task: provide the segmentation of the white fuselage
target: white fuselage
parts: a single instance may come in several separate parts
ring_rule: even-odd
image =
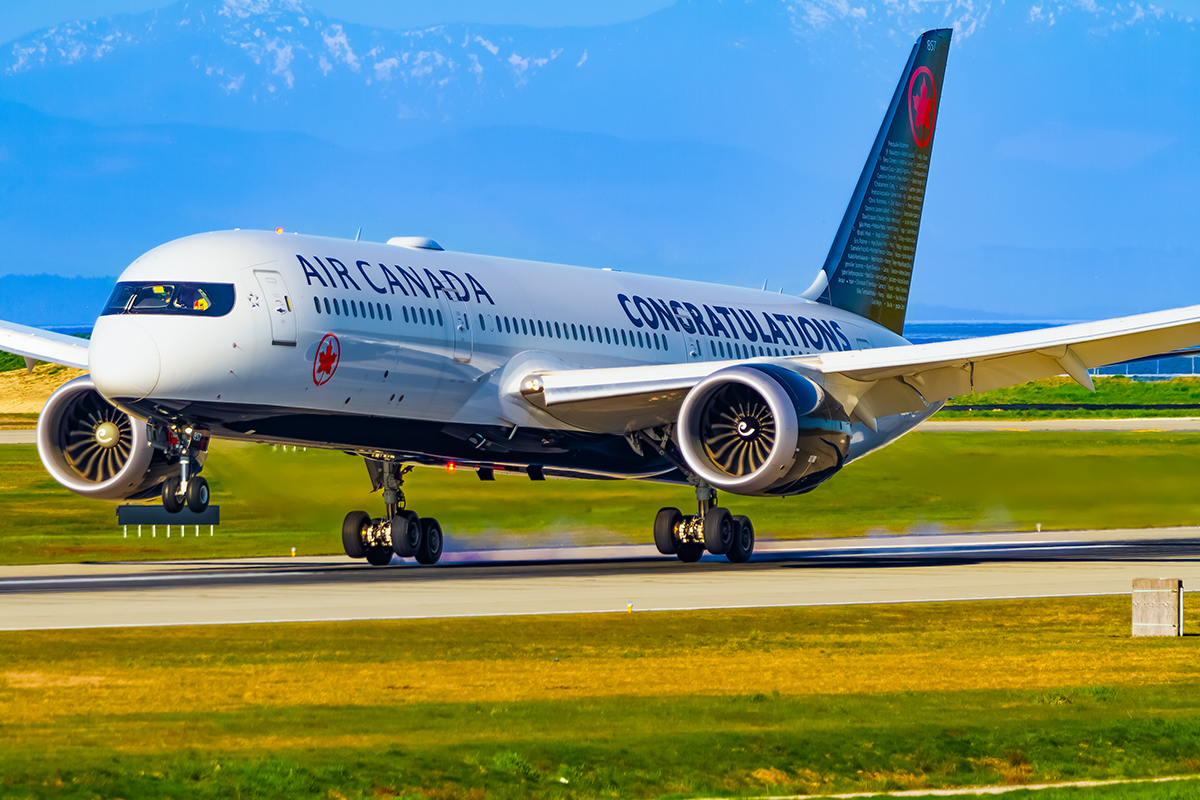
[[[229,231],[188,237],[157,247],[126,268],[119,281],[232,283],[236,293],[232,311],[220,317],[119,314],[103,315],[94,327],[89,358],[93,381],[108,399],[139,417],[180,415],[210,426],[217,435],[419,456],[430,463],[458,460],[520,465],[547,461],[528,444],[504,449],[500,434],[570,429],[501,390],[513,364],[576,368],[745,360],[907,344],[901,336],[856,315],[794,296],[675,279],[375,243],[258,231]],[[856,424],[857,456],[894,438],[928,415],[919,413],[880,427],[878,434]],[[611,457],[577,465],[581,473],[644,475],[664,470],[647,462],[620,468]],[[436,441],[447,436],[465,449],[438,447]],[[468,445],[475,434],[493,442]],[[572,450],[558,440],[547,450]]]

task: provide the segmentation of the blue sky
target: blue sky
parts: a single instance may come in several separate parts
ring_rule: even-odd
[[[610,3],[309,0],[324,16],[358,24],[338,57],[320,38],[266,41],[232,28],[216,39],[156,39],[145,17],[130,17],[116,29],[93,26],[69,41],[36,31],[63,22],[166,8],[162,0],[54,0],[0,6],[0,40],[21,40],[0,52],[0,194],[22,199],[0,209],[0,276],[43,273],[112,278],[142,252],[176,237],[219,228],[275,227],[333,236],[432,235],[453,249],[730,283],[800,290],[810,283],[826,252],[916,32],[949,24],[955,27],[913,283],[914,303],[1025,317],[1085,319],[1200,302],[1200,248],[1192,232],[1200,215],[1200,42],[1196,23],[1135,0],[987,1],[743,0],[667,3],[662,0],[620,0]],[[379,32],[455,22],[480,23],[446,46]],[[415,58],[420,50],[444,60],[427,75],[389,65],[388,53]],[[100,57],[113,31],[133,35],[133,44]],[[1166,0],[1161,6],[1187,13],[1199,0]],[[457,58],[459,73],[441,68]]]
[[[561,0],[526,0],[517,3],[492,0],[402,0],[398,2],[381,2],[377,0],[331,0],[318,5],[330,17],[379,27],[400,29],[448,22],[473,22],[553,27],[569,25],[584,26],[600,25],[640,18],[653,11],[671,4],[672,0],[605,0],[601,2],[565,2]],[[172,0],[40,0],[36,2],[16,2],[11,0],[0,7],[0,42],[6,42],[32,31],[70,21],[144,11],[169,5]]]

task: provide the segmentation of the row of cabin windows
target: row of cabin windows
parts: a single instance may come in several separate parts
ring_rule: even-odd
[[[654,333],[588,326],[547,321],[494,316],[495,330],[510,333],[605,343],[656,349],[665,351],[669,349],[667,337]],[[392,321],[391,304],[371,303],[314,297],[314,305],[317,313],[367,318]],[[733,358],[749,358],[753,356],[772,356],[771,348],[709,340],[712,357]],[[401,311],[405,322],[444,326],[444,319],[440,310],[401,306]],[[796,355],[795,351],[774,349],[774,356]],[[481,329],[488,329],[488,319],[481,313],[479,319]]]
[[[487,330],[489,321],[494,321],[494,330],[506,333],[581,341],[597,342],[603,344],[651,348],[665,351],[669,349],[667,337],[654,333],[590,326],[511,317],[487,316],[479,313],[479,322],[482,329]]]
[[[389,304],[339,299],[320,298],[314,297],[314,307],[318,314],[357,317],[392,321],[393,315]],[[419,322],[424,324],[444,326],[444,320],[440,310],[426,309],[422,307],[400,307],[405,322]]]
[[[384,320],[385,314],[388,321],[392,321],[392,312],[389,304],[373,303],[367,303],[363,301],[352,301],[314,297],[314,305],[316,312],[320,314],[357,317]]]
[[[797,355],[797,351],[786,348],[773,348],[760,346],[730,343],[720,341],[710,340],[710,347],[713,357],[731,358],[751,358],[755,356],[774,356],[779,357],[793,355]]]

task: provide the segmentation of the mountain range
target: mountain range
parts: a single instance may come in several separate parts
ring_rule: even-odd
[[[1200,206],[1200,157],[1197,153],[1200,41],[1193,19],[1136,3],[976,3],[971,0],[857,5],[846,0],[679,2],[638,21],[583,29],[454,24],[407,31],[381,30],[332,19],[298,0],[187,0],[153,12],[72,23],[24,36],[0,49],[0,273],[114,276],[133,258],[164,240],[217,227],[260,227],[379,239],[401,234],[431,235],[449,248],[793,290],[806,287],[822,260],[916,33],[927,27],[955,27],[915,274],[913,300],[951,308],[1060,318],[1125,313],[1200,301],[1191,275],[1200,259],[1191,231]],[[6,297],[0,319],[72,325],[86,318],[35,319]]]

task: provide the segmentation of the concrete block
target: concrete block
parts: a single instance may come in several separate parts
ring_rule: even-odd
[[[1133,583],[1132,596],[1132,633],[1133,637],[1144,636],[1182,636],[1183,622],[1183,588],[1182,581],[1177,579],[1135,579]]]

